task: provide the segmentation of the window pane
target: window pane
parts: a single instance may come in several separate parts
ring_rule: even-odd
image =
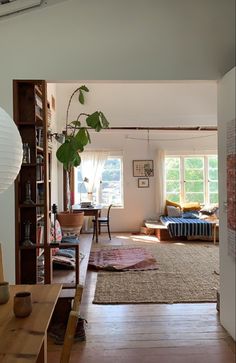
[[[218,182],[209,182],[209,189],[210,193],[214,192],[212,193],[218,193]]]
[[[102,197],[102,203],[106,205],[112,204],[121,205],[121,194],[120,183],[114,182],[108,182],[110,183],[103,182],[102,185],[102,193],[101,191]]]
[[[119,181],[120,179],[120,170],[105,170],[102,174],[102,180],[111,181]]]
[[[202,192],[203,194],[204,190],[204,183],[202,182],[185,182],[185,190],[187,193],[190,192]]]
[[[102,174],[101,193],[101,203],[106,206],[110,204],[119,205],[119,206],[123,205],[123,192],[122,187],[123,183],[121,177],[122,179],[122,159],[119,157],[110,158],[105,162],[104,169]]]
[[[185,196],[185,201],[188,202],[195,202],[204,203],[204,193],[186,193]]]
[[[218,169],[218,158],[215,156],[211,157],[208,158],[209,162],[209,168],[216,169]]]
[[[180,159],[178,158],[166,158],[165,161],[165,165],[167,170],[170,169],[179,169],[180,163]]]
[[[168,181],[166,184],[166,191],[170,193],[179,193],[180,191],[180,183],[178,182],[174,182]]]
[[[209,169],[209,180],[218,180],[218,170],[216,169]]]
[[[203,170],[191,170],[187,169],[189,170],[185,170],[185,179],[186,181],[191,180],[203,180]]]
[[[185,169],[203,169],[204,161],[204,159],[202,158],[185,158],[184,161],[184,165]]]
[[[218,204],[218,193],[212,193],[210,194],[210,198],[209,202],[212,204]]]
[[[174,158],[166,158],[165,161],[165,170],[166,190],[166,197],[167,199],[175,202],[179,202],[180,200],[180,160],[179,156]]]
[[[212,157],[208,157],[208,178],[209,198],[209,203],[216,204],[218,203],[218,160],[217,156],[210,156]]]
[[[166,175],[166,180],[179,180],[180,176],[180,174],[179,170],[170,169],[172,170],[167,170]]]

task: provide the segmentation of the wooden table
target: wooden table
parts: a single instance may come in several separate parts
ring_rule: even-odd
[[[87,216],[94,216],[95,218],[96,229],[95,232],[95,236],[96,244],[98,241],[98,219],[101,214],[102,206],[98,205],[88,208],[81,208],[80,205],[74,205],[73,208],[73,212],[84,212],[84,215]]]
[[[47,330],[52,314],[60,293],[62,286],[61,284],[54,284],[50,285],[14,285],[10,286],[10,300],[5,304],[0,305],[0,363],[16,363],[47,362]],[[32,313],[27,318],[15,318],[13,311],[13,303],[15,292],[27,291],[31,292],[32,298]]]

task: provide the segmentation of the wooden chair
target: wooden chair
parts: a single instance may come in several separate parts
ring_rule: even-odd
[[[0,245],[0,282],[3,282],[4,280],[3,264],[2,255],[1,242]]]
[[[72,309],[70,312],[66,329],[63,346],[60,359],[60,363],[68,363],[70,360],[71,351],[74,341],[75,334],[77,325],[80,315],[79,311],[82,297],[83,290],[83,286],[81,285],[77,285],[74,299],[72,307]]]
[[[110,204],[107,211],[107,216],[105,217],[99,217],[98,220],[98,229],[99,235],[101,232],[101,228],[102,226],[106,226],[108,231],[109,238],[111,241],[110,227],[110,223],[109,225],[110,219],[110,212],[112,205],[113,204]],[[93,240],[96,233],[96,220],[94,219],[92,220],[93,224]]]

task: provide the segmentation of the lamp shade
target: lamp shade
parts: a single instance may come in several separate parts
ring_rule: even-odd
[[[18,130],[16,125],[9,115],[0,107],[0,193],[7,189],[13,182],[18,174],[21,166],[23,153],[21,137]]]

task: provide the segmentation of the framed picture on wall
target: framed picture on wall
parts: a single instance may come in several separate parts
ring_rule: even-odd
[[[149,186],[149,179],[147,178],[139,178],[138,181],[138,187],[141,188],[148,188]]]
[[[133,176],[136,177],[147,177],[154,176],[154,171],[153,160],[133,160]]]

